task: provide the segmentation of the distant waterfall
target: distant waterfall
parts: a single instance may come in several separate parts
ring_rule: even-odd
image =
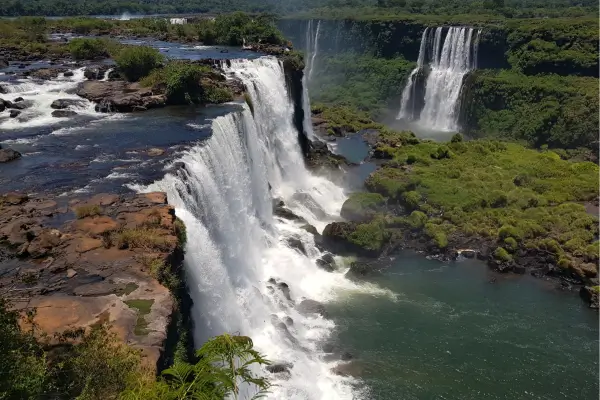
[[[318,54],[319,34],[320,36],[321,20],[317,21],[316,30],[313,37],[313,20],[309,20],[307,26],[305,43],[306,43],[305,55],[306,63],[305,73],[309,81],[314,71],[315,62]]]
[[[317,23],[316,30],[313,37],[313,20],[309,20],[307,24],[305,43],[305,55],[306,65],[304,71],[302,82],[303,88],[303,93],[304,125],[307,136],[310,140],[314,139],[314,133],[312,125],[310,100],[308,90],[308,85],[313,72],[316,59],[318,52],[318,45],[321,23],[320,19]]]
[[[188,229],[185,260],[186,278],[194,304],[192,312],[196,328],[195,339],[199,344],[211,336],[227,332],[249,335],[258,349],[274,362],[289,363],[289,373],[268,375],[274,385],[268,397],[274,399],[355,399],[350,379],[337,376],[330,371],[337,361],[326,361],[320,351],[320,342],[328,337],[335,324],[331,321],[315,314],[305,315],[298,311],[297,306],[305,298],[324,302],[330,299],[335,288],[356,289],[357,285],[345,279],[341,273],[329,273],[318,268],[315,261],[322,254],[315,244],[313,235],[301,228],[303,223],[278,218],[273,212],[273,199],[282,199],[291,210],[321,231],[339,212],[345,196],[341,189],[326,179],[311,175],[305,167],[293,122],[293,105],[288,97],[282,66],[275,57],[265,57],[254,60],[233,60],[224,69],[244,82],[253,103],[253,113],[244,103],[238,111],[215,118],[212,123],[212,136],[184,153],[175,163],[182,166],[169,173],[162,180],[140,190],[163,190]]]
[[[453,131],[458,130],[458,117],[459,99],[464,76],[471,70],[476,68],[477,56],[477,50],[480,32],[472,28],[460,27],[438,28],[433,31],[426,28],[422,37],[417,68],[411,74],[408,82],[403,92],[401,108],[397,118],[409,120],[416,119],[417,111],[414,106],[415,102],[415,82],[418,72],[424,68],[426,58],[429,68],[425,85],[425,90],[422,109],[419,114],[419,124],[429,129],[443,131]]]

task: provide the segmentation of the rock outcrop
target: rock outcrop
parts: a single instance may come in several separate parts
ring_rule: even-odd
[[[142,87],[139,83],[129,83],[122,81],[93,81],[85,81],[77,90],[77,95],[96,103],[96,111],[101,112],[124,112],[141,111],[153,108],[165,107],[167,99],[165,93],[155,93],[151,89]]]
[[[12,161],[17,159],[21,157],[20,153],[14,150],[9,148],[7,149],[1,149],[0,147],[0,163],[4,163]]]
[[[162,193],[122,195],[99,194],[85,201],[72,200],[68,205],[58,205],[62,199],[30,198],[23,194],[9,193],[0,197],[0,285],[10,295],[12,304],[19,309],[36,308],[35,320],[40,330],[50,335],[68,330],[85,329],[100,323],[109,323],[123,341],[143,350],[151,365],[156,365],[165,347],[172,317],[176,310],[174,299],[169,289],[160,283],[166,274],[176,274],[181,265],[183,256],[174,209],[166,203],[166,195]]]

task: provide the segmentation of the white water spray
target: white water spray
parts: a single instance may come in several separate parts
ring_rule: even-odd
[[[176,207],[176,214],[186,223],[188,240],[185,259],[187,278],[194,303],[192,314],[196,325],[195,340],[198,345],[211,336],[227,332],[237,332],[251,336],[257,348],[275,362],[284,361],[292,364],[289,373],[268,376],[275,385],[268,397],[275,399],[353,399],[356,395],[351,386],[354,380],[335,375],[330,370],[338,361],[325,361],[319,345],[327,338],[334,327],[333,322],[315,314],[304,315],[295,308],[304,298],[324,302],[333,299],[340,290],[363,291],[385,295],[389,294],[371,286],[359,286],[345,279],[342,272],[330,273],[317,268],[315,260],[323,254],[315,245],[313,236],[301,228],[302,223],[281,219],[273,214],[272,198],[281,198],[291,210],[321,230],[325,224],[337,216],[345,197],[343,191],[328,180],[311,175],[305,168],[292,121],[293,107],[286,91],[283,68],[275,57],[264,57],[256,60],[234,60],[225,69],[227,73],[242,79],[252,99],[253,113],[244,103],[243,110],[213,119],[213,136],[183,154],[179,160],[184,166],[143,190],[163,190],[168,193],[169,203]],[[305,251],[300,251],[289,243],[291,239],[301,242]],[[284,281],[289,289],[288,299],[280,283]],[[267,281],[273,277],[277,283]]]
[[[9,130],[51,125],[64,122],[66,118],[59,118],[51,116],[54,109],[50,106],[55,100],[64,99],[76,101],[78,105],[73,105],[68,108],[80,114],[99,116],[102,115],[94,111],[94,104],[72,93],[78,85],[85,80],[83,67],[73,71],[73,76],[69,77],[60,76],[54,79],[44,81],[28,78],[3,84],[3,89],[6,93],[5,98],[12,101],[20,96],[28,107],[23,109],[17,118],[9,118],[7,113],[0,114],[0,130]]]

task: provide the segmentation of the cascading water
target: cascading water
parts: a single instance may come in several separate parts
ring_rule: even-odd
[[[291,363],[289,373],[276,374],[269,377],[277,386],[273,387],[269,396],[275,399],[349,399],[355,397],[351,387],[352,379],[340,377],[330,372],[336,361],[325,361],[319,346],[335,326],[333,322],[315,314],[302,314],[297,307],[304,298],[324,302],[334,298],[334,290],[376,290],[355,285],[343,277],[342,273],[330,273],[317,268],[315,260],[323,254],[315,245],[313,236],[301,228],[301,223],[279,218],[273,214],[273,198],[282,199],[290,209],[320,230],[338,214],[345,197],[342,189],[325,179],[311,175],[305,168],[292,121],[293,107],[287,94],[283,69],[276,58],[264,57],[256,60],[232,60],[229,66],[224,66],[226,72],[243,80],[253,103],[253,113],[244,103],[242,110],[213,119],[213,136],[183,154],[177,161],[185,166],[167,174],[162,180],[140,190],[165,190],[171,204],[176,207],[176,213],[186,224],[188,237],[185,260],[187,278],[194,303],[192,312],[196,327],[195,338],[198,345],[211,336],[227,332],[238,332],[252,337],[256,347],[272,361]],[[292,240],[303,245],[290,246]]]
[[[58,118],[51,115],[55,110],[51,106],[55,100],[64,99],[71,101],[75,104],[69,107],[79,114],[98,116],[99,114],[95,112],[93,103],[80,97],[73,93],[77,86],[85,80],[83,67],[73,71],[73,76],[69,77],[60,76],[54,79],[41,81],[29,78],[1,85],[9,100],[21,97],[27,107],[21,110],[20,115],[16,118],[9,118],[7,113],[0,117],[0,129],[8,130],[51,125],[62,122],[66,118]]]
[[[458,131],[458,116],[459,100],[464,76],[476,66],[479,31],[477,31],[475,41],[473,41],[474,29],[465,27],[437,27],[433,34],[433,41],[431,45],[431,30],[426,29],[422,37],[417,68],[411,74],[402,96],[402,103],[398,118],[409,120],[414,119],[416,112],[414,105],[415,99],[415,79],[419,71],[424,68],[426,57],[429,65],[429,70],[426,81],[423,107],[419,115],[419,124],[431,130],[444,131]]]
[[[316,26],[316,30],[313,38],[313,20],[309,20],[306,32],[306,40],[305,38],[306,47],[305,52],[307,63],[305,70],[305,72],[309,80],[312,76],[316,59],[317,59],[318,51],[319,38],[321,25],[321,21],[319,20]]]
[[[318,21],[315,34],[313,39],[313,20],[308,20],[305,41],[306,47],[305,52],[307,63],[305,67],[302,81],[303,89],[303,108],[305,112],[304,115],[304,128],[309,139],[314,140],[315,138],[314,132],[312,126],[311,114],[310,112],[311,108],[308,90],[308,84],[314,69],[314,65],[318,51],[318,44],[321,20]]]
[[[457,131],[457,107],[464,77],[474,66],[471,60],[471,45],[473,33],[473,28],[455,27],[449,27],[442,48],[434,47],[434,59],[426,82],[424,107],[420,116],[420,121],[433,129],[445,131]],[[441,28],[436,28],[436,39],[441,36]]]
[[[418,57],[417,66],[411,73],[408,78],[407,83],[402,93],[400,110],[397,119],[406,119],[410,120],[414,119],[415,105],[415,100],[416,94],[415,94],[417,74],[422,70],[424,64],[427,39],[429,28],[426,28],[422,35],[419,53]]]

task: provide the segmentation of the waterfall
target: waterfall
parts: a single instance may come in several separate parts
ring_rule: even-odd
[[[196,328],[194,336],[198,345],[209,337],[226,332],[236,332],[251,336],[257,349],[265,354],[272,362],[291,362],[289,373],[269,375],[269,379],[278,386],[271,388],[270,399],[353,399],[352,379],[337,376],[330,371],[337,361],[325,360],[319,346],[329,335],[334,326],[333,322],[316,314],[304,315],[295,308],[304,298],[325,302],[333,298],[335,290],[362,290],[355,284],[345,279],[342,273],[328,273],[318,268],[315,262],[322,254],[315,244],[313,236],[301,228],[302,223],[279,218],[273,214],[272,199],[282,199],[290,209],[320,230],[338,215],[345,197],[343,191],[328,180],[311,175],[305,168],[292,120],[293,106],[287,94],[283,69],[276,57],[265,57],[253,60],[232,60],[229,66],[224,66],[226,73],[238,77],[243,81],[254,106],[253,114],[244,103],[238,111],[215,118],[212,123],[212,136],[183,153],[175,164],[184,166],[171,171],[161,180],[140,190],[163,190],[186,226],[188,239],[185,258],[186,277],[194,303],[192,314]],[[302,250],[291,244],[292,240],[301,243]]]
[[[428,61],[429,69],[425,85],[424,104],[419,116],[419,124],[428,129],[442,131],[453,131],[458,130],[458,118],[459,100],[464,76],[477,65],[477,49],[480,31],[477,31],[475,40],[473,41],[474,29],[465,27],[437,27],[433,34],[433,42],[431,46],[431,31],[425,30],[422,37],[417,68],[411,74],[408,82],[403,92],[401,108],[397,119],[413,119],[416,112],[413,107],[409,107],[409,100],[414,106],[415,98],[415,84],[417,73],[425,64],[425,57]]]
[[[316,31],[313,39],[313,20],[309,20],[306,32],[306,49],[305,49],[307,64],[305,70],[306,75],[308,80],[311,78],[314,70],[315,61],[318,53],[319,36],[320,34],[321,22],[320,20],[317,22]]]
[[[417,74],[422,70],[424,64],[427,40],[427,35],[430,28],[425,28],[421,40],[417,64],[416,68],[412,70],[408,78],[407,83],[402,93],[400,110],[397,119],[407,119],[411,120],[414,118],[415,100],[416,94],[415,94]],[[409,108],[409,102],[411,103]]]

